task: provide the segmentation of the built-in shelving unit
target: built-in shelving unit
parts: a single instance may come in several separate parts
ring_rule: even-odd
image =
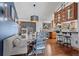
[[[75,2],[65,6],[59,10],[59,11],[55,12],[55,14],[54,14],[54,22],[55,22],[55,27],[56,27],[56,30],[59,30],[59,33],[58,33],[57,37],[59,41],[62,44],[63,43],[64,44],[70,45],[71,47],[73,47],[73,48],[79,48],[79,34],[78,33],[79,33],[79,31],[78,31],[79,27],[78,27],[78,23],[79,21],[78,21],[78,13],[79,11],[78,11],[78,3]],[[60,22],[58,22],[59,20]],[[61,35],[60,35],[61,32]],[[59,27],[61,27],[59,28]],[[59,15],[60,14],[60,15]],[[60,25],[59,24],[60,24]],[[59,26],[58,26],[59,25]],[[76,43],[77,42],[77,43]]]

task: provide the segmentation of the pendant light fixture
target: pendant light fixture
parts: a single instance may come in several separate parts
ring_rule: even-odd
[[[35,14],[36,8],[36,4],[35,3],[33,4],[34,10],[34,15],[33,15],[29,18],[31,18],[31,21],[36,21],[34,22],[38,21],[39,17]]]

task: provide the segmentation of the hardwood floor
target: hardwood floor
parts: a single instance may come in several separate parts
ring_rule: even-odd
[[[78,56],[79,55],[78,51],[75,50],[71,48],[65,47],[67,46],[60,45],[56,43],[56,39],[48,39],[46,46],[45,52],[45,56]]]
[[[78,51],[73,49],[74,48],[69,48],[65,46],[57,44],[56,39],[48,39],[46,43],[46,47],[44,51],[46,52],[43,54],[42,54],[36,55],[38,56],[79,56],[79,52]],[[21,55],[15,55],[18,56],[23,56]],[[34,55],[31,56],[36,56],[35,53]],[[24,57],[26,54],[23,54]]]

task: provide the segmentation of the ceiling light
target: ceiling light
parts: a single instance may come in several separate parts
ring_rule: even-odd
[[[39,20],[39,17],[37,16],[35,12],[36,12],[36,7],[35,9],[36,5],[35,3],[33,4],[34,10],[34,15],[30,16],[30,20],[35,22]]]
[[[31,21],[38,21],[39,17],[35,15],[32,15],[31,17]]]

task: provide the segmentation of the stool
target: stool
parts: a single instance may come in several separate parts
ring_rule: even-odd
[[[63,44],[63,36],[62,35],[58,35],[58,38],[57,43],[62,44]]]
[[[72,37],[68,36],[64,36],[64,46],[71,47],[71,39],[70,38]]]

